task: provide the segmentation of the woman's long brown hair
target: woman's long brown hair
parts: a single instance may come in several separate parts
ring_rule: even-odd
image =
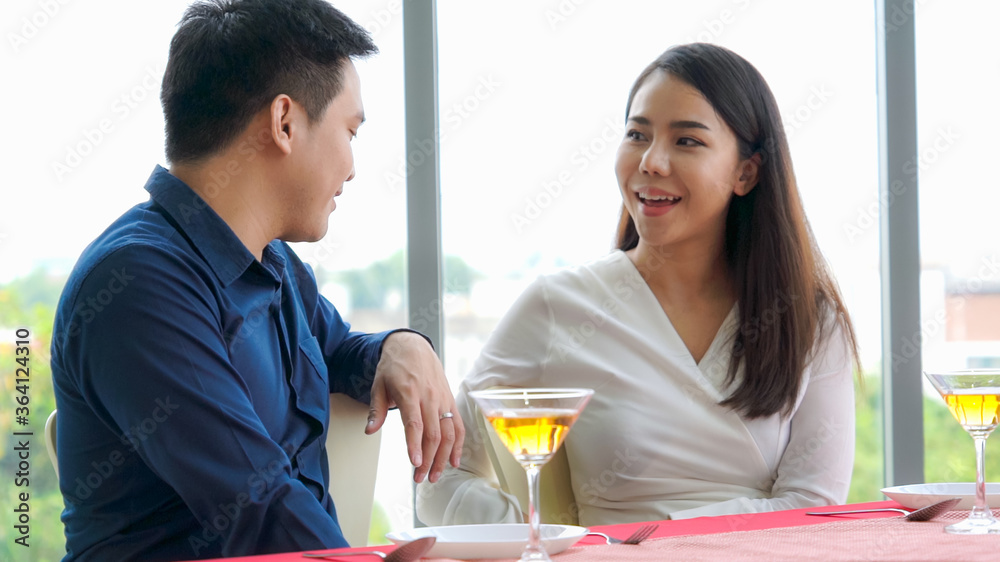
[[[804,370],[818,341],[822,343],[839,324],[846,337],[855,365],[860,365],[856,336],[838,288],[825,263],[806,219],[794,177],[787,141],[773,94],[758,71],[746,60],[723,47],[697,43],[672,48],[661,55],[640,74],[632,88],[626,109],[627,119],[635,93],[652,72],[664,71],[692,86],[703,95],[737,136],[741,160],[760,153],[761,159],[756,186],[745,196],[733,196],[726,219],[725,256],[735,283],[739,308],[739,326],[732,343],[732,355],[726,383],[735,383],[741,364],[744,368],[742,381],[722,403],[750,418],[789,413],[794,406]],[[634,249],[640,240],[634,222],[623,204],[617,236],[617,247],[624,251]]]

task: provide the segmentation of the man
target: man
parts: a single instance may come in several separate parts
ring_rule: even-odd
[[[52,348],[52,365],[59,419],[58,445],[68,560],[178,560],[346,546],[330,496],[325,442],[330,392],[344,392],[372,406],[366,433],[379,430],[390,407],[400,408],[415,480],[437,479],[447,462],[458,465],[464,430],[440,363],[425,338],[409,330],[367,335],[350,331],[333,306],[318,294],[315,278],[284,241],[317,241],[325,234],[336,197],[355,173],[350,143],[364,120],[359,78],[352,59],[377,52],[367,32],[322,0],[209,0],[188,8],[172,41],[162,89],[169,171],[157,166],[146,185],[151,199],[125,213],[85,250],[67,283],[57,311]]]

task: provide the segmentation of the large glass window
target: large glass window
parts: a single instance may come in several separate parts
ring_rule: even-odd
[[[1000,200],[994,177],[996,132],[1000,126],[1000,111],[995,98],[1000,86],[1000,58],[993,24],[1000,15],[1000,5],[986,0],[944,4],[917,3],[916,30],[918,125],[918,153],[908,172],[919,177],[921,265],[921,331],[912,337],[921,344],[924,370],[1000,367],[1000,253],[993,215]],[[975,459],[972,441],[951,416],[939,395],[924,381],[925,473],[927,482],[970,482],[975,480]],[[1000,477],[1000,456],[994,447],[987,455],[987,479]]]
[[[882,479],[880,393],[880,304],[878,258],[878,198],[874,10],[872,2],[857,0],[818,11],[815,5],[788,0],[759,4],[746,1],[586,3],[521,1],[487,5],[451,0],[438,1],[440,77],[442,190],[444,252],[471,282],[446,299],[446,371],[455,386],[466,373],[492,328],[524,287],[539,274],[559,266],[582,263],[610,251],[621,201],[613,170],[614,155],[624,131],[624,110],[629,88],[640,71],[670,45],[694,41],[714,42],[732,49],[751,61],[768,81],[777,98],[790,141],[799,186],[815,236],[841,286],[859,336],[866,382],[858,397],[858,451],[852,500],[878,500]],[[446,285],[459,270],[445,268]]]
[[[815,236],[841,286],[860,339],[866,383],[858,398],[858,447],[851,501],[876,500],[882,479],[877,161],[873,2],[854,0],[823,6],[791,0],[717,0],[697,2],[526,0],[488,3],[438,1],[440,130],[445,271],[445,368],[453,387],[465,375],[490,331],[524,287],[540,273],[599,257],[610,250],[621,201],[613,172],[614,153],[622,134],[627,91],[642,68],[671,44],[704,40],[730,47],[756,65],[775,91],[789,137],[798,181]],[[122,2],[69,3],[20,0],[0,4],[0,20],[8,22],[0,64],[17,83],[0,91],[8,116],[0,178],[0,343],[13,341],[12,326],[27,323],[38,328],[33,353],[48,358],[47,330],[64,277],[86,244],[128,207],[147,198],[142,186],[155,163],[164,163],[159,88],[169,43],[188,0],[148,2],[139,10]],[[921,180],[925,365],[996,366],[1000,336],[991,325],[1000,270],[988,230],[989,133],[1000,120],[989,96],[996,91],[998,63],[987,22],[996,21],[999,9],[990,1],[967,4],[918,3],[919,159],[913,165]],[[335,5],[371,31],[382,53],[358,64],[367,119],[354,146],[358,177],[346,186],[324,241],[295,248],[314,267],[323,291],[359,330],[374,331],[406,324],[404,268],[406,170],[409,164],[404,147],[402,12],[401,1],[336,0]],[[411,475],[398,415],[391,415],[384,430],[373,537],[413,526]],[[40,459],[35,499],[39,557],[55,559],[62,555],[61,498]],[[956,440],[956,467],[939,474],[928,468],[928,480],[971,480],[971,449],[954,422],[927,406],[928,455],[945,458],[941,441]],[[33,389],[41,409],[54,407],[47,370],[37,372]],[[37,436],[44,418],[32,416]],[[6,410],[0,428],[12,427]]]

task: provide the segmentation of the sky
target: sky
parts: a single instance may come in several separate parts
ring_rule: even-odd
[[[877,113],[875,85],[873,2],[860,0],[831,4],[782,0],[713,0],[700,3],[578,0],[487,3],[440,0],[438,8],[443,251],[460,256],[490,277],[522,276],[528,262],[577,264],[603,255],[610,246],[621,200],[612,170],[628,89],[641,68],[672,44],[702,39],[728,46],[752,62],[768,80],[782,110],[801,193],[815,236],[849,298],[877,341],[878,277]],[[44,265],[58,272],[68,271],[84,247],[127,208],[147,198],[142,186],[156,164],[165,164],[158,92],[170,38],[189,0],[163,0],[138,4],[121,0],[69,1],[15,0],[0,6],[0,63],[14,85],[0,91],[9,126],[0,155],[0,283]],[[922,246],[924,265],[975,276],[996,252],[991,225],[999,191],[991,168],[1000,113],[994,101],[1000,66],[990,27],[1000,9],[992,2],[943,3],[917,2],[919,109],[918,119]],[[325,240],[296,247],[312,264],[334,270],[362,267],[405,247],[405,175],[408,156],[403,142],[402,19],[399,1],[340,1],[336,5],[371,32],[382,53],[359,63],[367,121],[354,145],[358,177],[346,185]]]
[[[818,3],[769,0],[717,0],[699,3],[572,0],[494,4],[443,0],[438,3],[443,231],[445,252],[462,256],[488,274],[501,275],[518,270],[532,254],[573,263],[595,258],[609,247],[620,200],[612,169],[628,87],[640,69],[670,44],[704,39],[731,47],[754,63],[769,81],[783,111],[802,194],[816,235],[832,263],[877,262],[877,230],[871,205],[878,202],[873,7],[867,0],[838,3],[836,10],[820,10]],[[18,0],[0,6],[0,28],[5,36],[0,63],[16,81],[2,92],[9,125],[0,168],[0,282],[25,273],[40,263],[67,270],[87,243],[126,208],[147,198],[141,187],[156,163],[164,164],[158,91],[170,38],[188,0],[163,0],[141,4],[112,0],[90,2]],[[999,9],[987,1],[957,5],[928,1],[918,3],[919,58],[921,170],[925,261],[933,264],[954,261],[956,250],[971,264],[992,250],[972,241],[984,237],[993,205],[968,205],[970,201],[996,202],[995,179],[983,172],[996,145],[992,134],[1000,120],[991,99],[998,83],[996,55],[964,61],[947,30],[961,29],[963,49],[995,54],[987,24]],[[402,17],[398,2],[342,2],[337,5],[371,31],[383,53],[359,64],[368,119],[355,145],[358,175],[346,188],[325,241],[300,250],[303,256],[333,270],[358,267],[389,255],[405,244],[405,209],[401,41]]]
[[[782,111],[801,195],[815,236],[843,290],[871,360],[880,355],[878,164],[874,5],[870,0],[824,3],[783,0],[712,0],[698,3],[582,0],[496,2],[438,1],[440,156],[443,248],[493,279],[531,276],[557,265],[587,262],[609,251],[621,204],[612,161],[623,132],[624,105],[631,83],[644,66],[672,44],[704,40],[730,47],[753,63],[767,79]],[[162,116],[158,96],[170,39],[189,0],[136,3],[123,0],[15,0],[0,5],[0,65],[14,85],[0,90],[9,128],[0,151],[0,283],[42,267],[67,273],[84,247],[128,207],[147,199],[142,186],[156,164],[164,164]],[[918,156],[910,167],[919,174],[921,246],[924,267],[988,281],[996,277],[997,238],[991,228],[1000,193],[992,168],[1000,116],[994,97],[1000,86],[1000,57],[991,27],[1000,15],[1000,4],[986,1],[950,2],[917,1]],[[295,245],[300,255],[315,266],[337,271],[365,266],[406,247],[405,177],[408,161],[420,163],[424,153],[405,154],[401,4],[396,0],[336,2],[337,6],[371,32],[382,53],[358,63],[367,120],[354,144],[357,177],[345,186],[327,236],[319,243]]]

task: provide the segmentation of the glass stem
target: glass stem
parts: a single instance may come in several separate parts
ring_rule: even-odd
[[[524,552],[522,559],[534,559],[549,560],[540,541],[540,518],[539,495],[539,481],[540,467],[535,465],[528,465],[526,469],[528,485],[529,509],[528,514],[530,531],[529,542]]]
[[[986,499],[985,474],[985,448],[988,435],[976,434],[972,436],[974,440],[976,448],[976,495],[975,506],[968,517],[971,519],[992,519],[992,514]]]

